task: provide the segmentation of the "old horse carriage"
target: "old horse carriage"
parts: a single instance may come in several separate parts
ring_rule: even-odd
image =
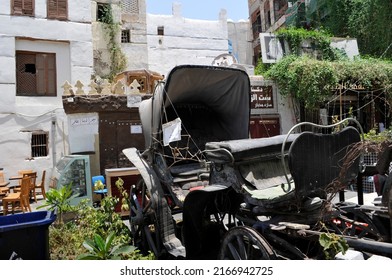
[[[332,200],[334,196],[355,180],[363,168],[361,153],[351,153],[353,146],[363,141],[360,125],[354,120],[346,120],[334,125],[324,127],[307,123],[301,123],[292,128],[288,134],[258,139],[249,139],[250,97],[250,84],[248,75],[240,69],[206,66],[178,66],[171,71],[164,83],[159,84],[152,98],[142,101],[139,108],[146,144],[143,152],[131,147],[123,151],[130,161],[140,172],[142,179],[131,189],[130,224],[134,242],[143,252],[151,251],[158,258],[217,259],[325,259],[325,248],[320,245],[319,238],[324,233],[333,234],[352,248],[363,253],[368,257],[374,254],[392,257],[389,207],[379,206],[372,210],[362,210],[360,205]],[[381,229],[380,223],[375,221],[375,211],[385,218],[381,223],[386,226]]]

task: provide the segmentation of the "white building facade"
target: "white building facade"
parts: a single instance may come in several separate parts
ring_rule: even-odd
[[[212,65],[215,58],[222,54],[227,54],[229,49],[227,15],[225,10],[221,10],[216,21],[201,20],[184,18],[181,14],[181,4],[173,3],[173,15],[159,15],[147,14],[148,65],[150,70],[158,72],[165,75],[175,66],[185,64]]]
[[[57,160],[64,154],[68,154],[67,131],[67,119],[62,106],[62,86],[66,80],[73,85],[79,80],[86,85],[91,77],[93,64],[91,18],[91,0],[60,0],[56,1],[42,0],[23,0],[19,1],[5,0],[0,2],[0,127],[0,168],[3,168],[6,178],[17,174],[17,170],[24,169],[32,169],[38,172],[38,177],[44,169],[50,174]]]

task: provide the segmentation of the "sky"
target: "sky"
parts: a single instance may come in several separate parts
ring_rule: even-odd
[[[168,15],[172,15],[172,3],[174,2],[181,3],[182,16],[185,18],[207,20],[219,20],[219,13],[221,9],[226,9],[227,13],[227,18],[234,21],[238,21],[242,19],[246,20],[249,18],[248,7],[248,0],[146,0],[147,9],[147,13],[152,14]]]

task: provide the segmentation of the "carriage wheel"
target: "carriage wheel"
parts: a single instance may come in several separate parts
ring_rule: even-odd
[[[158,238],[154,212],[150,208],[151,205],[148,191],[143,179],[142,179],[137,182],[136,187],[131,190],[130,197],[130,215],[129,217],[131,233],[134,245],[140,249],[142,253],[146,254],[150,251],[154,253],[158,258],[160,250],[160,244],[157,239]]]
[[[222,242],[221,247],[219,254],[219,259],[244,260],[263,260],[276,259],[276,256],[272,248],[268,243],[255,229],[245,226],[238,226],[240,227],[235,227],[228,231],[224,238]]]

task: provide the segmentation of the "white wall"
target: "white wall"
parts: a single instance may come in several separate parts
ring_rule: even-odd
[[[250,22],[248,21],[242,21],[238,22],[228,21],[228,36],[232,44],[233,50],[233,54],[236,58],[239,64],[252,65],[253,60],[252,37]]]
[[[174,15],[157,15],[147,14],[147,31],[148,53],[148,59],[149,69],[165,75],[175,66],[185,64],[190,64],[211,65],[215,57],[223,53],[228,53],[228,36],[226,12],[222,10],[221,15],[217,15],[217,20],[213,21],[199,20],[183,18],[180,13],[178,6],[173,9],[175,11]],[[158,26],[164,26],[164,36],[158,36],[157,32]]]
[[[10,1],[0,1],[0,121],[0,167],[4,169],[6,176],[16,175],[18,169],[35,169],[40,177],[42,169],[46,169],[49,177],[54,163],[64,154],[68,154],[67,119],[62,106],[62,85],[67,80],[74,85],[80,79],[85,85],[89,83],[93,65],[91,21],[91,0],[68,0],[68,21],[46,20],[46,0],[35,0],[35,17],[21,16],[11,16]],[[57,97],[30,97],[16,96],[16,84],[15,53],[19,50],[56,53],[57,91]],[[30,130],[41,130],[49,132],[49,145],[50,149],[48,157],[37,158],[33,160],[29,159],[31,155],[31,135]]]

